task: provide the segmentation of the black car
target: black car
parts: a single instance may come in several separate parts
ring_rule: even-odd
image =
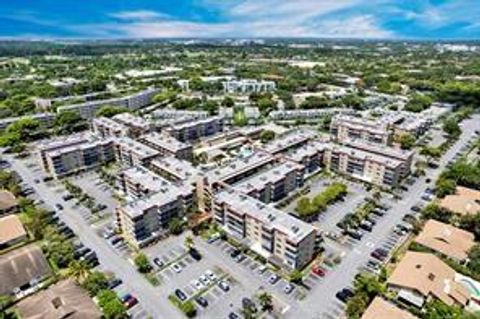
[[[109,289],[113,289],[122,284],[124,282],[120,279],[116,278],[113,279],[108,282],[108,287]]]
[[[68,201],[72,199],[73,199],[73,195],[69,194],[66,194],[62,196],[62,199],[66,201]]]
[[[255,303],[250,299],[248,298],[243,298],[242,300],[242,304],[243,308],[248,308],[255,312],[257,311]]]
[[[234,312],[230,312],[232,313],[229,313],[228,318],[231,319],[240,319],[240,316]]]
[[[61,204],[57,203],[56,205],[55,203],[55,207],[60,210],[63,210],[63,206]]]
[[[180,301],[185,301],[187,298],[186,294],[181,290],[180,289],[176,289],[175,292],[175,294]]]
[[[230,257],[235,258],[241,253],[241,251],[237,249],[233,250],[230,254]]]
[[[208,306],[208,302],[204,297],[200,296],[199,296],[195,298],[195,300],[200,306],[204,307],[204,308]]]
[[[351,298],[355,295],[354,294],[353,291],[348,288],[345,288],[340,291],[336,293],[336,298],[340,300],[345,303]]]
[[[194,248],[191,248],[189,251],[190,256],[194,259],[194,260],[199,261],[203,258],[202,257],[198,250]]]
[[[154,264],[158,267],[161,268],[164,266],[164,262],[160,260],[161,259],[157,257],[153,259]]]

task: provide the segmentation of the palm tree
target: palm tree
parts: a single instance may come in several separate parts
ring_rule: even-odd
[[[77,283],[81,283],[90,274],[90,268],[88,264],[85,260],[81,260],[79,261],[72,261],[69,265],[69,271],[68,269],[69,276],[73,277]]]
[[[193,248],[194,244],[194,241],[192,237],[191,236],[187,236],[185,239],[184,245],[189,249]]]
[[[267,292],[262,292],[258,297],[260,304],[263,310],[266,310],[270,312],[273,308],[273,300],[272,295]]]

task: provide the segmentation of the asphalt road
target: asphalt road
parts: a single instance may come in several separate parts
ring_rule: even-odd
[[[324,280],[309,293],[306,299],[300,302],[303,313],[308,313],[312,315],[308,318],[339,318],[343,313],[343,306],[335,297],[336,292],[352,284],[359,267],[363,266],[370,258],[370,253],[388,239],[394,226],[399,223],[404,215],[409,212],[410,207],[421,201],[421,196],[425,189],[434,183],[447,164],[454,156],[468,141],[472,137],[480,122],[480,115],[476,115],[469,119],[464,121],[462,129],[463,133],[459,139],[444,155],[439,162],[439,168],[427,172],[427,177],[433,181],[429,184],[425,183],[425,178],[420,179],[403,194],[403,199],[399,201],[393,202],[393,207],[384,217],[378,220],[376,225],[371,233],[366,233],[362,240],[355,245],[353,249],[344,258],[341,264],[337,267],[335,271],[328,273]]]
[[[118,278],[121,278],[131,289],[130,293],[136,296],[144,309],[156,319],[165,318],[171,319],[180,318],[184,316],[167,300],[168,292],[157,289],[150,285],[143,276],[138,273],[133,265],[124,259],[113,250],[105,240],[97,235],[95,231],[69,203],[62,200],[61,194],[56,193],[43,183],[35,184],[33,180],[41,175],[35,176],[31,169],[26,166],[22,161],[9,157],[13,169],[18,172],[25,182],[29,184],[46,203],[55,208],[55,203],[60,203],[64,206],[64,210],[58,212],[61,218],[75,233],[86,246],[96,251],[98,257],[100,262],[104,268],[114,272]]]

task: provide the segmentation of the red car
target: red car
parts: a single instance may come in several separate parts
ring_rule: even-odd
[[[321,267],[317,265],[313,267],[312,270],[313,273],[321,277],[324,277],[326,273],[325,269],[324,269]]]
[[[125,307],[128,309],[132,308],[134,306],[138,303],[138,301],[135,297],[131,296],[131,297],[127,299],[124,303]]]

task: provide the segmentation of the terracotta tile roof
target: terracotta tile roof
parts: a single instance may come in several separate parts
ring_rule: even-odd
[[[440,253],[448,257],[459,260],[463,260],[467,258],[469,249],[474,245],[474,234],[471,233],[448,224],[443,223],[432,219],[426,223],[422,231],[415,240],[415,242]]]
[[[23,300],[17,304],[17,308],[20,313],[22,319],[57,319],[61,318],[78,319],[96,319],[101,317],[101,313],[95,304],[86,292],[80,287],[70,280],[64,280],[52,286],[45,290]]]
[[[455,281],[455,276],[456,272],[435,255],[428,253],[414,252],[408,251],[387,281],[387,285],[416,291],[425,297],[432,296],[440,300],[449,305],[457,304],[463,306],[465,306],[469,298],[469,292],[462,286]]]
[[[14,215],[8,215],[0,219],[0,247],[6,243],[12,240],[22,237],[26,236],[26,232],[18,216]]]
[[[418,319],[417,317],[411,314],[407,311],[399,308],[387,301],[380,297],[376,297],[370,304],[360,319]]]
[[[440,201],[440,206],[449,210],[455,213],[463,215],[474,214],[480,211],[480,191],[463,187],[458,186],[456,190],[456,194],[452,195],[448,195]]]
[[[3,211],[8,210],[18,205],[16,198],[10,191],[4,190],[0,190],[0,211]]]
[[[41,279],[49,275],[51,272],[49,265],[40,248],[33,244],[9,252],[0,256],[0,294],[8,294],[12,293],[13,289],[27,284],[34,279]]]

